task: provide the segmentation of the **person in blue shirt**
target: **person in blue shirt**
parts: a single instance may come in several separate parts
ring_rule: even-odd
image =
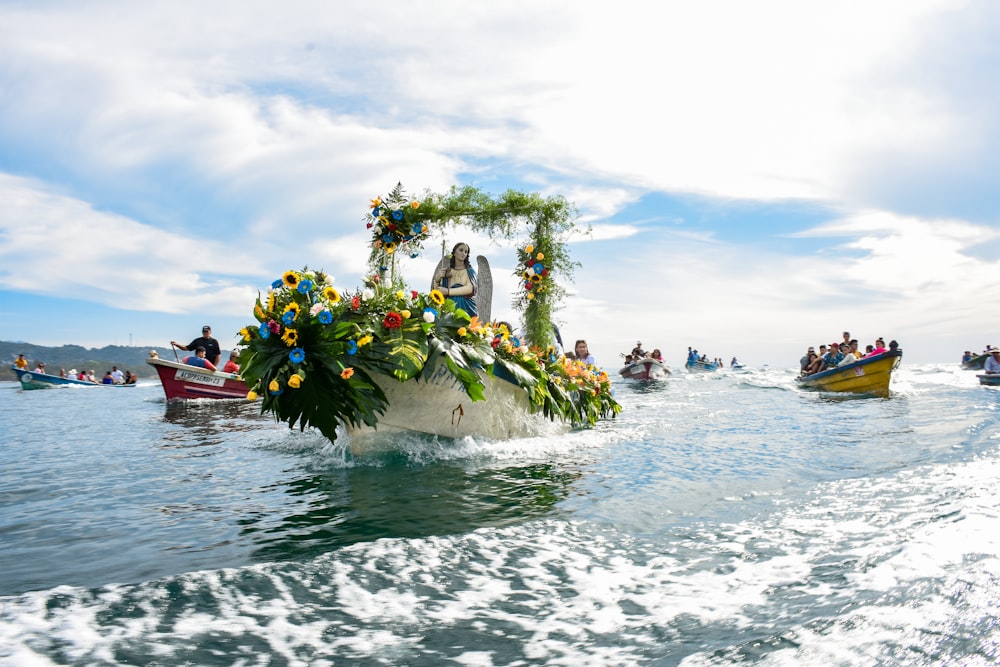
[[[206,358],[206,349],[200,345],[195,348],[195,355],[186,357],[184,361],[185,364],[199,367],[214,371],[217,369],[214,364]]]

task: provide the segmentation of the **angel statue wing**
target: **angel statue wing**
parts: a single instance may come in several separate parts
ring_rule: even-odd
[[[429,291],[436,289],[440,289],[440,285],[436,284],[434,278],[438,273],[440,271],[444,271],[448,269],[450,264],[450,256],[444,255],[439,261],[432,275],[432,283]]]
[[[477,264],[478,268],[476,294],[476,304],[479,320],[487,323],[491,321],[491,310],[493,286],[492,278],[490,268],[487,260],[485,256],[479,255],[477,258]]]

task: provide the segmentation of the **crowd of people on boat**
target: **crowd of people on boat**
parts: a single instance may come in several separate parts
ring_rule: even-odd
[[[977,355],[968,350],[964,351],[961,363],[965,364],[971,361],[977,357],[983,355],[987,355],[987,359],[989,358],[992,352],[998,349],[994,346],[987,344],[983,352]]]
[[[58,373],[58,377],[96,384],[135,384],[139,377],[129,370],[122,371],[113,365],[111,370],[106,371],[102,379],[97,379],[95,370],[78,370],[74,368],[67,370],[61,367]],[[14,363],[15,368],[26,371],[29,369],[29,364],[24,354],[19,354]],[[31,373],[46,375],[50,374],[44,362],[38,361]]]
[[[659,362],[663,362],[662,354],[659,348],[655,348],[651,351],[644,350],[641,341],[637,341],[636,345],[629,354],[623,354],[626,366],[635,363],[642,361],[644,359],[653,359]]]
[[[873,344],[868,344],[863,352],[859,350],[859,341],[851,336],[850,331],[843,331],[842,336],[842,341],[836,341],[828,345],[820,344],[818,352],[813,346],[809,346],[805,354],[800,360],[800,377],[804,377],[849,364],[865,358],[873,357],[898,349],[898,342],[892,339],[887,347],[883,338],[878,336]]]

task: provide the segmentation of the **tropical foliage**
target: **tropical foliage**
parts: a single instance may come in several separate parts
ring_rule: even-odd
[[[527,392],[534,410],[579,427],[619,413],[621,408],[611,395],[608,376],[597,368],[558,356],[547,340],[542,346],[517,339],[505,325],[478,321],[435,290],[425,293],[405,288],[394,267],[400,253],[418,254],[431,220],[453,224],[462,217],[484,224],[508,225],[512,213],[502,211],[494,200],[475,199],[482,217],[471,216],[470,190],[454,191],[449,197],[431,195],[422,202],[407,198],[400,185],[386,197],[373,198],[366,224],[372,231],[371,271],[361,289],[342,294],[327,274],[307,268],[286,271],[255,304],[253,324],[243,328],[242,376],[251,388],[247,398],[262,400],[262,410],[293,426],[314,426],[331,440],[337,439],[337,425],[376,426],[388,403],[375,378],[383,375],[402,382],[419,381],[424,370],[443,364],[460,381],[471,400],[484,400],[484,379],[499,369]],[[539,281],[534,281],[528,307],[552,290],[547,267],[538,268]],[[525,250],[525,272],[541,262],[534,247]],[[571,268],[560,246],[543,237],[541,247],[554,248],[564,267]]]

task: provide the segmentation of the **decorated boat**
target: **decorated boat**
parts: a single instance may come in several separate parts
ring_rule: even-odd
[[[651,358],[642,358],[637,361],[627,364],[619,370],[619,374],[626,379],[640,381],[652,381],[665,379],[669,377],[671,373],[670,368],[658,360]]]
[[[711,372],[719,370],[719,366],[717,363],[699,360],[688,360],[685,365],[687,370],[693,372]]]
[[[68,386],[93,388],[94,387],[116,388],[134,387],[136,384],[104,384],[78,380],[74,378],[66,378],[54,375],[25,370],[14,367],[13,369],[16,373],[22,389],[26,390],[43,389]]]
[[[156,368],[167,401],[199,399],[246,399],[248,388],[239,375],[211,370],[174,361],[160,359],[155,351],[151,351],[146,363]]]
[[[903,350],[894,349],[872,357],[865,357],[857,361],[796,379],[800,387],[832,392],[847,392],[887,397],[892,373],[900,365]]]
[[[1000,374],[976,374],[980,384],[986,386],[1000,386]]]
[[[598,419],[615,416],[622,409],[611,395],[609,376],[597,367],[556,354],[550,316],[564,291],[553,280],[556,273],[568,274],[574,269],[561,238],[572,229],[571,208],[561,197],[546,198],[510,191],[496,199],[469,186],[442,196],[428,193],[422,200],[410,199],[399,184],[388,196],[374,198],[365,219],[372,236],[368,273],[357,290],[341,292],[328,274],[307,268],[286,271],[254,305],[254,323],[242,329],[241,371],[251,400],[261,399],[261,409],[292,427],[315,427],[333,442],[345,429],[353,447],[375,433],[410,431],[448,437],[477,436],[492,439],[531,436],[595,424]],[[490,321],[491,282],[485,257],[477,258],[478,272],[472,267],[467,244],[455,244],[451,255],[441,258],[429,292],[420,292],[406,286],[397,267],[401,257],[418,257],[433,225],[443,230],[452,224],[512,240],[523,231],[529,241],[519,245],[515,274],[521,282],[513,306],[523,317],[522,335],[516,335],[508,323]]]

